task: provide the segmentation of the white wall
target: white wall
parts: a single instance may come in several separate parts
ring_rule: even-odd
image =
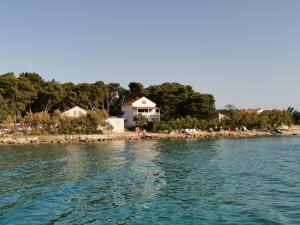
[[[122,106],[123,116],[124,120],[125,118],[124,124],[126,128],[129,127],[133,126],[134,113],[133,110],[132,106],[128,105],[124,106]]]
[[[144,97],[141,98],[132,104],[133,107],[156,107],[156,104],[150,100]]]
[[[124,118],[116,118],[110,117],[112,118],[109,118],[105,121],[109,123],[113,126],[113,133],[123,133],[124,131]]]

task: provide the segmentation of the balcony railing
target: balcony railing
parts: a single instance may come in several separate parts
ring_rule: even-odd
[[[150,116],[154,115],[152,116],[158,116],[161,114],[158,112],[138,112],[137,114],[145,115]]]

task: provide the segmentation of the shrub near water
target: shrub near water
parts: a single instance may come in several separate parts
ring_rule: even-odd
[[[109,116],[105,110],[94,110],[88,112],[87,115],[76,118],[61,117],[59,125],[59,133],[66,134],[92,134],[99,133],[103,132],[98,128],[100,127],[104,127],[105,123],[105,119]]]
[[[154,132],[163,131],[168,131],[184,129],[191,129],[191,128],[203,130],[207,129],[208,123],[206,120],[203,120],[188,116],[183,118],[178,118],[174,120],[166,121],[161,121],[153,122],[153,130]]]
[[[27,113],[23,119],[23,123],[25,132],[27,133],[40,134],[47,133],[51,132],[51,128],[53,125],[53,121],[48,112],[40,112],[38,113]]]
[[[140,114],[136,115],[136,117],[135,115],[134,120],[136,124],[136,126],[141,127],[142,127],[147,123],[147,119],[144,115]]]

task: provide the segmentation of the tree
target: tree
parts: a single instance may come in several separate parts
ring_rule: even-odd
[[[77,92],[76,91],[77,86],[73,83],[71,82],[66,83],[62,84],[62,88],[63,88],[65,94],[63,99],[62,100],[62,104],[61,109],[63,110],[74,107],[77,105],[79,105]]]
[[[283,124],[290,126],[293,122],[292,117],[290,113],[286,111],[274,110],[271,111],[264,111],[264,112],[260,114],[249,112],[243,111],[239,111],[234,114],[230,119],[223,121],[220,125],[227,127],[239,127],[244,126],[250,129],[259,128],[267,129],[265,128],[273,129],[277,129]]]
[[[264,111],[264,112],[260,114],[260,117],[264,118],[264,124],[268,124],[266,125],[270,128],[275,128],[275,129],[279,127],[283,124],[290,126],[291,126],[293,122],[293,118],[290,112],[278,110],[273,110],[269,111]]]
[[[105,121],[108,117],[108,114],[106,110],[91,110],[93,111],[89,111],[86,116],[85,125],[86,130],[85,133],[97,133],[100,127],[104,127],[105,125]]]
[[[300,124],[300,112],[298,111],[294,111],[293,114],[293,118],[296,124]]]
[[[113,112],[116,114],[118,114],[120,110],[116,104],[118,101],[120,106],[123,103],[123,101],[120,105],[120,101],[124,100],[124,90],[120,85],[119,83],[109,83],[107,86],[106,103],[106,109],[109,114],[111,112],[111,108],[114,107]],[[121,99],[120,98],[121,96]]]
[[[5,100],[1,94],[0,95],[0,123],[4,121],[2,120],[5,120],[9,114],[9,112],[7,104]]]
[[[213,96],[206,94],[202,94],[193,90],[191,86],[174,83],[164,83],[160,85],[151,86],[147,88],[147,97],[156,102],[161,109],[161,116],[163,120],[168,120],[181,117],[185,117],[189,115],[194,117],[201,118],[208,118],[212,116],[215,112],[215,101]]]
[[[244,126],[248,128],[248,129],[259,128],[259,118],[257,113],[248,112],[244,111],[239,111],[238,113],[234,114],[233,118],[232,116],[231,125],[234,127],[240,127]]]
[[[135,116],[134,119],[135,122],[137,127],[141,127],[147,123],[147,119],[144,115],[140,114],[139,114]]]
[[[101,107],[100,108],[104,109],[105,99],[106,101],[108,91],[107,86],[101,81],[97,81],[97,82],[91,85],[91,100],[96,109],[97,108]]]
[[[183,102],[182,108],[186,109],[183,115],[184,116],[190,116],[203,119],[207,119],[211,117],[215,114],[215,101],[212,95],[202,94],[198,93],[194,93],[192,94],[191,94],[186,102]]]
[[[91,91],[92,93],[92,87],[90,84],[86,83],[81,83],[76,86],[75,91],[77,94],[77,98],[76,105],[77,105],[83,108],[87,108],[91,109],[96,107],[95,105],[94,107],[92,100],[91,101],[92,97]]]
[[[148,96],[146,96],[152,100],[152,101],[156,102],[161,109],[161,116],[163,120],[167,120],[178,117],[183,117],[187,110],[181,107],[187,102],[188,97],[192,92],[191,88],[189,86],[185,86],[177,83],[162,83],[164,84],[151,86],[147,89],[148,93]]]
[[[20,95],[22,96],[19,101],[19,107],[20,113],[25,111],[27,110],[31,111],[31,107],[34,101],[37,99],[38,95],[38,88],[33,85],[35,84],[32,84],[30,80],[29,80],[25,77],[19,77],[18,80],[18,90],[20,91]]]
[[[291,115],[294,111],[295,109],[296,108],[289,106],[287,110],[287,112],[291,113]]]
[[[233,110],[231,111],[236,110],[238,109],[234,106],[236,105],[230,104],[226,104],[228,105],[225,105],[224,109],[229,111]]]
[[[24,78],[31,82],[32,86],[33,84],[34,89],[37,89],[35,90],[40,91],[45,84],[45,82],[43,78],[38,74],[37,73],[33,73],[25,72],[26,73],[21,73],[19,77],[20,78]]]
[[[49,81],[51,82],[47,82],[40,94],[39,99],[40,97],[42,108],[42,110],[46,112],[53,111],[54,111],[53,107],[58,105],[60,104],[62,99],[64,99],[64,90],[61,84],[58,82],[54,80]]]
[[[34,98],[35,100],[36,96],[36,93],[31,85],[31,83],[25,78],[24,77],[18,78],[12,73],[8,73],[1,76],[0,77],[0,92],[4,99],[5,99],[8,109],[11,111],[15,118],[15,121],[22,116],[22,112],[26,111],[27,106],[31,104]]]
[[[141,83],[135,82],[131,82],[129,85],[130,97],[132,98],[141,97],[145,95],[145,92],[144,87]]]
[[[225,115],[231,118],[237,113],[240,111],[235,107],[235,106],[231,104],[228,104],[224,106],[224,109],[217,110],[219,111],[217,112]]]

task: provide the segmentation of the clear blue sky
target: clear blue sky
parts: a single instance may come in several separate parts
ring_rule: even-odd
[[[300,108],[300,1],[296,0],[218,0],[180,0],[109,0],[105,1],[97,0],[23,0],[1,0],[0,5],[0,74],[11,71],[17,74],[24,71],[38,72],[47,79],[55,79],[60,81],[85,82],[92,82],[99,80],[106,82],[119,82],[125,87],[132,81],[138,81],[147,85],[168,82],[178,82],[192,85],[198,91],[215,94],[218,108],[230,103],[240,107],[286,108],[291,105]]]

